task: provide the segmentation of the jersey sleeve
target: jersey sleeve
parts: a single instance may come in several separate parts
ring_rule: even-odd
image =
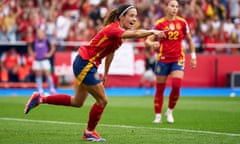
[[[123,33],[125,32],[125,30],[121,28],[117,27],[109,27],[108,32],[108,36],[110,37],[121,38]]]
[[[187,22],[184,22],[184,26],[183,30],[184,34],[185,35],[189,33],[190,33],[190,29],[189,26]]]

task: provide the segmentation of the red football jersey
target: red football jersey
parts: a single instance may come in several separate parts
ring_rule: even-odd
[[[182,17],[177,16],[175,20],[171,21],[167,20],[166,17],[164,17],[155,22],[154,29],[161,30],[167,30],[165,33],[167,37],[165,38],[161,38],[159,39],[160,45],[158,52],[158,59],[159,61],[168,62],[172,62],[180,60],[185,60],[184,49],[183,51],[182,41],[184,38],[186,34],[190,32],[189,27],[185,19],[181,18]]]
[[[89,45],[80,47],[78,50],[79,55],[85,60],[89,60],[90,62],[95,64],[97,67],[101,62],[101,61],[104,57],[118,49],[122,43],[122,39],[121,37],[124,31],[126,31],[122,28],[121,28],[119,22],[115,22],[110,24],[105,27],[90,41]]]

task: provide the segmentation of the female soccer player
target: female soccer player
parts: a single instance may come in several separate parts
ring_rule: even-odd
[[[24,111],[26,115],[32,108],[33,108],[43,103],[58,105],[61,105],[77,107],[81,107],[84,103],[89,93],[95,98],[96,102],[92,107],[89,114],[89,118],[88,123],[83,135],[83,140],[96,141],[106,141],[98,134],[95,129],[108,102],[107,96],[106,96],[103,84],[106,79],[110,65],[114,56],[115,49],[116,51],[122,43],[122,39],[131,38],[141,38],[146,37],[152,35],[156,35],[160,37],[164,37],[165,35],[163,31],[155,30],[134,30],[134,25],[137,19],[137,11],[135,7],[131,5],[123,5],[118,8],[112,11],[109,15],[105,20],[105,27],[101,30],[96,35],[89,43],[89,45],[81,46],[78,50],[78,54],[75,59],[73,66],[73,71],[76,78],[75,95],[72,97],[68,95],[64,94],[60,94],[47,96],[41,96],[39,93],[35,92],[28,101]],[[105,64],[105,69],[104,74],[102,79],[103,83],[102,83],[97,72],[98,67],[104,57],[106,57]]]
[[[150,36],[146,39],[146,45],[158,49],[158,61],[155,66],[156,82],[157,82],[156,87],[156,92],[154,97],[154,101],[155,119],[152,123],[161,123],[161,116],[164,99],[164,92],[168,75],[171,75],[172,79],[172,87],[169,98],[168,108],[165,114],[168,123],[174,123],[174,119],[172,113],[175,107],[180,94],[181,83],[184,76],[184,68],[185,62],[184,51],[182,45],[182,41],[185,37],[187,40],[191,54],[191,64],[192,68],[196,68],[196,57],[195,48],[193,42],[191,38],[189,27],[185,19],[181,18],[182,17],[177,16],[179,4],[178,4],[177,0],[169,0],[167,4],[166,11],[166,16],[156,21],[155,26],[154,24],[154,29],[159,30],[165,31],[166,38],[160,38],[157,42],[154,35]]]

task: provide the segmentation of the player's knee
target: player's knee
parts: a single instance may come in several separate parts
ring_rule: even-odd
[[[104,107],[103,108],[107,106],[108,102],[108,100],[106,99],[101,99],[97,101],[97,103],[100,107]]]
[[[84,102],[82,101],[80,101],[74,98],[72,98],[71,101],[71,105],[74,107],[79,107],[79,108],[83,106]]]
[[[74,107],[79,107],[79,108],[83,106],[83,103],[79,102],[73,102],[72,105]]]

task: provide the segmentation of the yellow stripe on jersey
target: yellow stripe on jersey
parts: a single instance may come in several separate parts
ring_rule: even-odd
[[[108,38],[105,34],[99,41],[96,45],[97,46],[101,45],[104,41],[108,39]]]
[[[158,58],[159,61],[162,55],[163,48],[163,44],[160,44],[159,53],[157,58]]]
[[[76,80],[77,85],[83,84],[82,83],[83,79],[84,79],[89,71],[92,67],[94,62],[100,55],[105,49],[102,50],[95,55],[95,56],[90,59],[89,60],[88,64],[86,65],[77,77]]]
[[[179,20],[185,22],[183,23],[187,23],[187,21],[183,18],[179,16],[176,16],[176,20]]]
[[[182,44],[181,46],[181,55],[183,59],[181,60],[185,61],[185,54],[184,49]]]
[[[155,26],[159,24],[160,23],[164,22],[166,20],[164,16],[163,18],[161,18],[154,23]]]

